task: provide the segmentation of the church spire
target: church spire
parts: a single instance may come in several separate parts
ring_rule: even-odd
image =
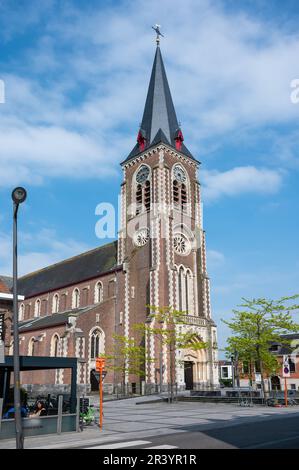
[[[157,45],[147,96],[142,120],[137,138],[137,143],[126,160],[135,156],[147,148],[160,142],[168,144],[193,159],[192,155],[183,143],[183,135],[178,122],[166,74],[159,43],[159,39],[160,31],[158,36],[157,32]]]

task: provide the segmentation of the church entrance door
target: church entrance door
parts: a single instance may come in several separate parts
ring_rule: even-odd
[[[186,387],[186,390],[193,390],[193,362],[189,361],[184,361],[184,379]]]

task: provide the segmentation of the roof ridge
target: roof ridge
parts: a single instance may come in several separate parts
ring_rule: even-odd
[[[52,264],[43,268],[41,268],[19,277],[19,280],[22,280],[28,278],[37,274],[48,270],[62,264],[67,263],[79,258],[100,250],[108,247],[109,246],[117,243],[117,240],[115,240],[111,242],[92,249],[71,257],[58,262]]]

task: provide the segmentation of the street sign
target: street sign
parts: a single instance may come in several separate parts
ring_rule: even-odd
[[[99,384],[100,381],[100,372],[94,371],[93,374]],[[101,378],[102,376],[102,380],[104,380],[107,374],[107,371],[102,371]]]
[[[101,357],[97,357],[96,360],[96,370],[95,374],[97,374],[99,378],[99,394],[100,408],[99,425],[100,429],[102,429],[103,415],[103,380],[106,376],[107,372],[103,370],[105,365],[105,358]]]
[[[102,371],[105,365],[105,358],[101,358],[100,357],[96,358],[96,371],[98,372]]]
[[[285,377],[290,377],[290,371],[289,356],[287,355],[283,355],[282,373],[282,376]]]

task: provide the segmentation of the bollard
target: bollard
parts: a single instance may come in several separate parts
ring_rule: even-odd
[[[0,433],[1,431],[2,418],[3,404],[3,398],[0,398]]]
[[[59,395],[58,398],[58,409],[57,426],[57,434],[61,434],[62,428],[62,417],[63,399],[63,395]]]
[[[80,426],[80,396],[77,396],[76,413],[76,431],[79,432],[81,431]]]

